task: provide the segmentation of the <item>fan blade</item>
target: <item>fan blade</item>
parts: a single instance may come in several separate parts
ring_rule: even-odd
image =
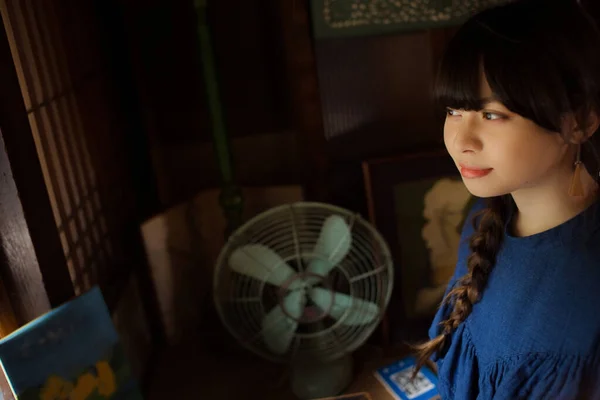
[[[229,259],[229,264],[232,269],[240,274],[244,275],[279,286],[290,280],[296,275],[296,271],[289,266],[281,257],[268,247],[257,244],[252,244],[241,247],[235,250],[231,255]]]
[[[281,355],[287,352],[294,337],[298,324],[297,320],[299,319],[303,312],[306,300],[303,290],[289,292],[284,298],[282,304],[272,309],[264,318],[262,324],[262,332],[264,341],[268,348],[276,354]],[[283,311],[287,309],[288,315]]]
[[[322,277],[326,277],[333,268],[334,264],[326,260],[320,259],[314,259],[309,262],[307,267],[306,272],[313,275],[304,276],[304,280],[308,283],[312,285],[316,284],[322,281]]]
[[[351,233],[348,225],[343,218],[337,215],[332,215],[325,221],[314,249],[314,253],[325,256],[325,259],[315,259],[310,262],[306,272],[322,276],[327,276],[330,271],[348,254],[351,246]]]
[[[380,314],[380,309],[378,305],[372,302],[364,300],[338,292],[332,292],[322,288],[312,288],[309,293],[311,299],[324,311],[328,312],[334,319],[338,320],[345,316],[345,318],[341,319],[341,323],[345,325],[359,325],[372,323]]]

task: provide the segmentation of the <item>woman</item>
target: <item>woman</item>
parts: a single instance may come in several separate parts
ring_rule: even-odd
[[[471,220],[463,229],[456,270],[430,330],[430,341],[418,347],[421,365],[432,358],[437,364],[442,399],[555,399],[600,398],[600,204],[597,200],[599,175],[597,151],[600,104],[600,35],[594,22],[575,0],[524,0],[487,10],[471,18],[453,38],[442,61],[436,89],[437,101],[448,109],[444,130],[445,143],[470,193],[482,199],[473,207]]]

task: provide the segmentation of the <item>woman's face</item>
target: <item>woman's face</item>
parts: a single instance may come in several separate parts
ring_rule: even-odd
[[[555,132],[550,132],[531,121],[510,111],[494,98],[492,91],[486,80],[482,79],[480,96],[484,101],[484,109],[477,111],[470,111],[449,109],[444,126],[444,139],[446,147],[462,175],[465,185],[472,194],[478,197],[489,197],[509,194],[524,188],[530,188],[551,183],[557,174],[571,173],[573,160],[567,144],[561,135]]]

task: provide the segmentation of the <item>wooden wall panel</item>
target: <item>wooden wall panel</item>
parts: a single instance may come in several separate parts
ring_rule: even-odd
[[[433,45],[430,31],[412,33],[354,38],[320,40],[316,42],[318,72],[324,119],[325,134],[330,143],[331,157],[338,159],[360,159],[421,146],[430,146],[441,143],[441,117],[435,114],[431,96],[431,91],[435,69],[435,58],[437,50]]]
[[[303,139],[297,132],[293,114],[295,110],[290,85],[300,85],[294,78],[286,76],[288,57],[298,50],[287,41],[290,31],[285,31],[292,16],[291,8],[302,2],[282,0],[233,0],[229,1],[209,1],[209,17],[211,22],[223,104],[233,149],[234,162],[240,183],[251,185],[270,185],[298,183],[302,178],[298,172],[308,163],[298,155],[300,148],[296,139]],[[206,102],[197,42],[196,19],[193,1],[171,2],[156,0],[119,0],[125,20],[127,44],[132,62],[137,89],[151,146],[152,159],[156,172],[158,189],[163,205],[169,206],[191,198],[201,190],[219,186],[219,175],[212,147],[209,114]],[[307,18],[302,27],[302,35],[293,38],[310,43],[310,29]]]

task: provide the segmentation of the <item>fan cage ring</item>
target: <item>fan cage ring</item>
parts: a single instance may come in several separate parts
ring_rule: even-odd
[[[252,218],[231,235],[218,258],[213,283],[215,304],[222,321],[230,333],[244,346],[263,357],[276,361],[285,361],[298,356],[328,359],[339,357],[358,348],[376,329],[390,300],[393,278],[393,265],[388,245],[371,224],[355,213],[329,204],[301,202],[273,208]],[[359,308],[349,308],[344,316],[324,327],[322,319],[312,320],[312,326],[321,322],[321,327],[296,332],[290,351],[282,356],[273,354],[263,343],[261,322],[267,313],[281,301],[281,288],[274,288],[263,280],[258,280],[235,273],[228,266],[228,258],[235,249],[248,244],[262,244],[272,249],[288,264],[292,264],[301,273],[306,260],[324,258],[323,254],[314,253],[314,246],[323,223],[330,215],[340,215],[351,227],[352,245],[347,255],[329,274],[327,284],[334,290],[377,304],[380,312],[373,322],[365,325],[344,325],[344,321],[349,314],[365,312]]]

